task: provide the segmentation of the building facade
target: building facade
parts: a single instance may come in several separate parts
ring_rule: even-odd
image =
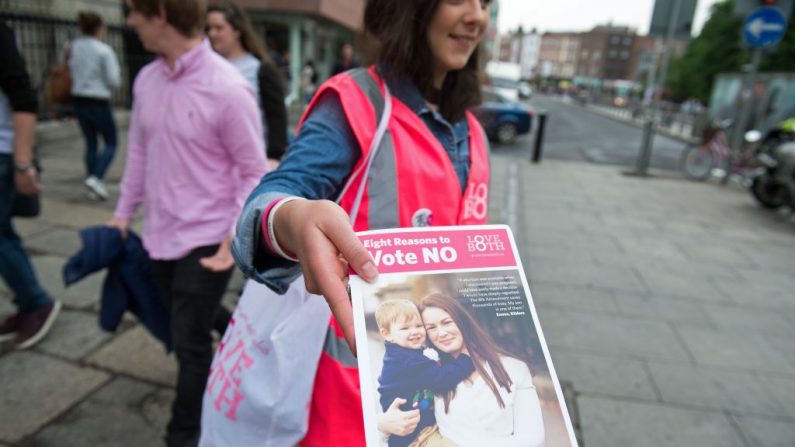
[[[578,58],[582,42],[580,33],[568,32],[547,32],[542,35],[540,40],[539,51],[538,72],[541,77],[547,78],[551,77],[560,78],[572,78],[577,73]]]
[[[299,92],[302,67],[310,60],[313,64],[321,82],[330,76],[333,68],[340,57],[341,47],[346,43],[354,44],[355,49],[359,47],[358,37],[362,29],[365,0],[237,0],[238,4],[246,10],[256,31],[264,38],[270,50],[276,52],[289,63],[289,102],[297,101],[303,97]]]
[[[581,45],[578,60],[576,73],[579,78],[610,80],[626,80],[631,79],[634,58],[635,42],[637,35],[634,29],[627,27],[607,26],[597,26],[590,31],[581,34]]]
[[[357,47],[357,39],[361,30],[365,0],[234,0],[250,14],[254,29],[266,42],[271,50],[284,57],[289,64],[290,94],[288,99],[293,101],[303,97],[299,93],[302,66],[308,61],[314,62],[319,81],[327,79],[339,58],[343,44],[350,43]],[[108,26],[109,33],[106,40],[116,51],[123,69],[123,86],[114,97],[115,105],[129,105],[129,87],[139,68],[153,58],[143,49],[134,34],[124,26],[127,11],[123,0],[0,0],[0,17],[14,29],[20,48],[36,86],[42,88],[49,68],[63,59],[64,49],[72,39],[80,34],[75,20],[79,11],[90,10],[100,14]]]
[[[502,36],[498,61],[520,64],[521,68],[522,78],[527,79],[535,78],[538,74],[538,68],[540,52],[541,39],[541,35],[534,29],[527,33],[521,28]]]
[[[641,82],[649,79],[651,71],[661,66],[665,50],[666,40],[661,38],[646,36],[636,36],[630,74],[628,79]],[[673,40],[671,43],[671,57],[677,57],[683,55],[689,42],[685,40]]]

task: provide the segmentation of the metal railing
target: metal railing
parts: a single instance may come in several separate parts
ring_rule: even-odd
[[[31,81],[39,96],[39,118],[49,118],[55,115],[68,114],[70,109],[47,104],[45,96],[46,82],[51,68],[64,60],[68,43],[81,34],[77,22],[43,15],[20,14],[0,12],[0,19],[13,29],[18,47],[25,60],[26,67],[31,77]],[[105,40],[115,51],[119,61],[122,77],[122,85],[114,90],[111,102],[114,107],[130,108],[131,102],[130,85],[132,76],[130,67],[139,68],[151,59],[151,55],[126,52],[125,47],[130,37],[131,30],[115,25],[108,25]]]

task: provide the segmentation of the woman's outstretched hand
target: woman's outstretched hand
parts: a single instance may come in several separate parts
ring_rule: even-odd
[[[354,355],[356,354],[352,310],[347,289],[348,265],[365,280],[372,281],[378,277],[378,271],[369,254],[355,234],[345,211],[335,203],[327,200],[293,200],[282,205],[274,216],[274,230],[278,244],[286,251],[293,254],[299,259],[308,291],[325,297]]]

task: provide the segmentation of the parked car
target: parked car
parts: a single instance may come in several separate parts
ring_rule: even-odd
[[[483,96],[483,103],[475,109],[475,114],[483,127],[489,139],[502,144],[508,144],[513,143],[518,135],[527,134],[531,129],[533,111],[525,105],[508,99],[493,90],[484,89]]]
[[[525,82],[520,82],[518,86],[518,90],[519,98],[524,99],[530,99],[533,93],[532,87],[531,87],[529,83]]]

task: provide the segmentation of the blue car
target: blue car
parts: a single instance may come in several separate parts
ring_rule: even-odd
[[[483,103],[473,111],[483,127],[489,139],[502,144],[508,144],[513,143],[518,135],[526,134],[531,131],[532,117],[532,111],[525,105],[508,99],[491,90],[483,89]]]

